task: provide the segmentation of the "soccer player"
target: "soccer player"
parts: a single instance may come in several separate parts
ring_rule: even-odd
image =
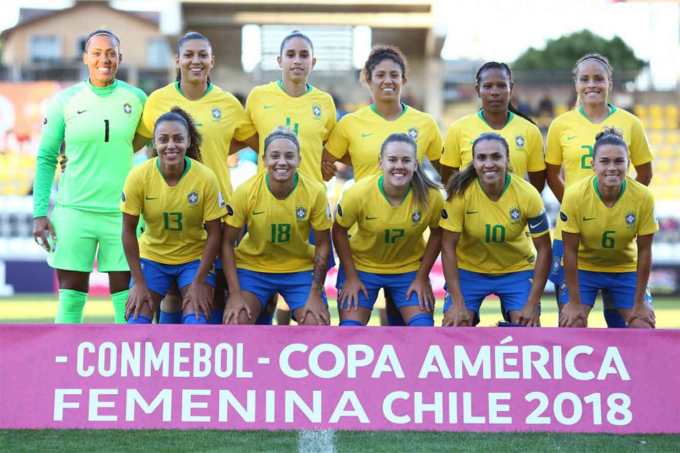
[[[287,128],[278,128],[264,139],[263,154],[266,171],[261,172],[236,189],[227,207],[226,226],[222,243],[222,254],[225,275],[230,291],[224,314],[224,324],[253,324],[272,296],[277,293],[282,295],[298,323],[304,325],[329,325],[330,319],[324,289],[324,282],[329,258],[331,215],[326,196],[325,186],[297,170],[300,164],[300,143],[295,133]],[[247,226],[247,232],[235,248],[243,226]],[[310,230],[314,232],[315,246],[309,242]]]
[[[277,59],[281,72],[281,79],[252,89],[247,99],[246,110],[260,137],[259,149],[264,149],[264,139],[279,126],[284,126],[294,131],[300,143],[301,161],[299,171],[316,181],[322,182],[321,162],[323,147],[336,123],[336,108],[331,95],[309,84],[309,77],[316,63],[312,41],[308,36],[298,31],[294,31],[283,38]],[[290,319],[289,312],[280,306],[276,316],[279,324],[288,324]],[[274,297],[272,305],[257,322],[263,324],[271,324],[271,317],[276,301]],[[264,169],[264,159],[259,159],[259,168]],[[331,250],[330,259],[330,268],[335,264]]]
[[[407,60],[398,48],[391,46],[377,46],[372,49],[362,71],[362,78],[371,92],[373,103],[343,117],[333,130],[324,150],[324,162],[322,167],[328,177],[332,176],[332,163],[338,159],[353,167],[355,181],[359,182],[365,177],[380,174],[379,160],[381,147],[387,137],[394,133],[408,133],[417,143],[417,158],[419,165],[426,158],[433,162],[440,159],[442,148],[442,141],[439,129],[431,115],[420,111],[402,102],[402,89],[407,81]],[[387,306],[387,317],[390,325],[405,325],[390,300],[390,295],[386,292]],[[381,308],[381,322],[385,323],[385,317]]]
[[[129,323],[150,323],[161,302],[162,298],[174,284],[181,291],[183,311],[182,323],[205,324],[210,319],[215,278],[212,268],[220,246],[221,235],[220,222],[226,213],[224,200],[216,177],[208,167],[200,163],[201,137],[188,114],[177,107],[158,118],[153,133],[153,146],[158,156],[133,169],[125,182],[120,208],[123,213],[123,245],[134,278],[125,314]],[[145,218],[145,229],[138,243],[136,231],[140,214]]]
[[[625,110],[619,109],[608,102],[613,80],[613,71],[606,57],[599,54],[587,54],[576,62],[573,72],[578,102],[574,109],[559,116],[551,124],[548,132],[546,157],[547,171],[547,183],[559,201],[562,201],[564,190],[579,181],[592,176],[592,161],[594,137],[606,127],[612,127],[622,132],[629,152],[629,158],[636,170],[636,181],[648,186],[652,177],[652,153],[643,127],[639,119]],[[562,265],[563,246],[559,226],[555,231],[553,246],[553,262],[549,279],[556,285],[558,305],[562,305],[568,300]],[[610,327],[625,327],[625,322],[614,308],[609,306],[608,295],[604,294],[605,319]]]
[[[651,266],[652,242],[654,233],[658,230],[658,224],[654,216],[654,201],[651,191],[644,185],[626,176],[629,162],[629,150],[624,138],[616,129],[606,129],[597,135],[592,150],[592,168],[594,174],[571,185],[564,193],[560,215],[560,222],[564,247],[564,267],[566,283],[568,290],[568,302],[560,308],[560,327],[586,327],[588,315],[599,290],[606,291],[612,305],[626,321],[629,327],[654,328],[655,317],[647,287]]]
[[[383,174],[366,177],[347,190],[338,204],[332,236],[341,262],[337,283],[340,326],[359,326],[367,324],[379,290],[383,287],[389,294],[408,326],[433,326],[434,297],[429,279],[429,273],[439,253],[441,242],[439,222],[443,201],[439,185],[428,178],[418,163],[416,141],[406,133],[396,133],[388,136],[381,147],[379,164]],[[426,245],[423,235],[426,228],[430,228],[430,234]],[[349,239],[348,231],[354,225],[359,226]]]
[[[214,65],[214,56],[211,42],[203,35],[196,32],[188,32],[178,40],[176,61],[177,67],[177,80],[155,91],[149,96],[138,132],[142,136],[151,138],[156,120],[174,106],[178,106],[190,114],[202,137],[201,151],[202,163],[212,170],[217,177],[221,191],[226,198],[232,193],[232,189],[227,160],[229,153],[239,148],[231,146],[233,140],[243,142],[257,150],[257,135],[241,103],[230,93],[213,84],[210,79],[210,72]],[[179,301],[173,290],[170,295],[164,299],[160,315],[163,322],[176,323],[180,321]],[[211,323],[221,323],[225,298],[224,293],[225,283],[222,278],[222,273],[218,271],[215,295],[215,310],[211,318]],[[217,261],[217,267],[221,267],[221,262]]]
[[[473,326],[479,323],[479,309],[484,298],[492,293],[499,296],[505,320],[518,325],[539,326],[540,300],[547,278],[551,258],[548,221],[540,194],[531,184],[508,170],[510,151],[507,141],[499,134],[486,132],[474,140],[472,147],[472,162],[464,169],[453,176],[447,185],[447,200],[440,225],[444,229],[442,240],[442,260],[448,292],[444,308],[443,326]],[[531,240],[537,252],[537,257],[532,249]]]
[[[543,154],[543,139],[540,131],[534,123],[515,110],[510,101],[514,85],[510,68],[504,63],[486,62],[478,70],[475,77],[475,91],[481,100],[482,108],[476,113],[465,116],[451,124],[448,130],[441,159],[441,173],[443,181],[448,181],[450,175],[467,166],[472,160],[471,144],[481,133],[494,132],[502,136],[510,146],[510,163],[512,172],[521,177],[527,178],[540,193],[545,185],[545,164]]]
[[[121,241],[122,217],[118,207],[119,197],[126,177],[132,166],[133,150],[142,147],[144,140],[134,137],[147,97],[142,91],[115,78],[121,58],[120,42],[117,36],[108,30],[96,30],[87,36],[82,59],[88,70],[88,79],[60,92],[51,103],[43,123],[42,138],[38,153],[34,186],[34,240],[49,252],[48,263],[56,270],[59,283],[59,302],[55,323],[81,323],[89,285],[89,274],[93,269],[93,261],[96,256],[99,271],[108,273],[116,323],[123,323],[130,276]],[[48,218],[49,199],[58,155],[63,145],[69,163],[61,176],[55,209]]]

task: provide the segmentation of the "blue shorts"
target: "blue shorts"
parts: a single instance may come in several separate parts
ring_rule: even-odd
[[[598,292],[602,290],[603,298],[603,304],[606,309],[632,309],[634,305],[635,294],[637,279],[637,272],[596,272],[592,271],[578,270],[579,286],[579,291],[582,304],[593,307]],[[559,299],[560,303],[567,303],[569,300],[569,293],[565,286],[560,292]],[[652,302],[652,297],[648,289],[645,294],[645,301],[650,307]]]
[[[500,299],[504,319],[509,320],[508,313],[512,311],[521,311],[526,305],[532,286],[533,270],[513,272],[505,274],[485,274],[459,269],[459,282],[465,305],[467,309],[475,312],[475,324],[479,322],[479,311],[483,300],[490,294],[496,294]],[[444,312],[448,311],[452,304],[451,296],[447,293],[444,306]]]
[[[162,297],[166,295],[175,281],[179,290],[191,284],[200,266],[200,260],[196,260],[188,263],[176,265],[171,265],[159,263],[148,259],[140,258],[142,270],[148,288]],[[215,275],[212,269],[208,274],[205,282],[214,288],[215,286]],[[134,286],[134,281],[131,281],[131,287]]]
[[[417,295],[414,291],[408,299],[406,297],[407,290],[414,280],[416,275],[416,271],[399,274],[381,274],[359,271],[357,271],[359,278],[366,288],[369,296],[367,299],[362,292],[359,292],[359,306],[367,309],[372,310],[377,298],[380,289],[384,288],[386,293],[390,294],[392,300],[397,308],[401,308],[407,306],[418,306],[419,304]],[[339,293],[346,279],[343,266],[340,264],[336,285]]]
[[[292,312],[305,306],[310,293],[312,284],[312,271],[307,271],[288,273],[268,273],[249,270],[238,268],[237,273],[241,290],[253,293],[257,298],[263,310],[275,293],[281,294]],[[325,291],[322,291],[322,299],[326,305],[327,303]]]

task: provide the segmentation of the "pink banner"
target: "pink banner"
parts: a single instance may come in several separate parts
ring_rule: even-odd
[[[618,433],[680,433],[680,331],[490,328],[342,328],[183,326],[108,326],[4,325],[0,331],[2,409],[0,413],[0,428],[175,429],[291,429],[605,432]]]

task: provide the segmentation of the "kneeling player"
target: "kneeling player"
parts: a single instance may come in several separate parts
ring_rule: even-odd
[[[121,204],[123,215],[123,245],[132,273],[133,281],[126,309],[127,323],[150,323],[153,315],[159,308],[161,300],[175,282],[182,296],[183,324],[206,324],[210,314],[215,277],[211,269],[219,249],[220,239],[220,219],[227,213],[215,174],[200,162],[200,136],[187,113],[176,107],[170,112],[161,115],[155,123],[153,135],[153,146],[158,156],[133,169],[126,181]],[[147,224],[138,243],[135,232],[141,214]]]
[[[448,292],[444,308],[443,326],[473,326],[479,323],[479,310],[483,299],[492,293],[500,296],[504,319],[514,324],[538,327],[540,314],[540,300],[548,275],[551,259],[548,221],[540,194],[532,185],[508,170],[509,148],[504,138],[496,133],[483,133],[472,144],[472,162],[462,171],[454,175],[447,185],[448,198],[440,225],[444,230],[442,241],[442,260]],[[529,234],[537,251],[538,256],[534,255]]]
[[[277,293],[283,296],[298,323],[306,325],[328,325],[330,321],[324,289],[324,283],[330,251],[329,232],[331,221],[325,188],[322,184],[298,172],[301,159],[299,142],[295,133],[286,128],[278,128],[265,138],[263,155],[265,170],[238,187],[227,207],[226,226],[222,243],[222,261],[230,293],[224,313],[224,323],[253,324],[272,296]],[[248,231],[235,248],[235,244],[244,226]],[[314,231],[315,245],[311,245],[309,239],[310,230]]]

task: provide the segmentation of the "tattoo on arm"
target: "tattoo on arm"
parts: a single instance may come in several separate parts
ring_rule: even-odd
[[[316,284],[320,292],[323,292],[324,287],[324,283],[327,271],[328,263],[328,257],[321,255],[318,250],[315,251],[313,273],[312,278],[313,284]]]

